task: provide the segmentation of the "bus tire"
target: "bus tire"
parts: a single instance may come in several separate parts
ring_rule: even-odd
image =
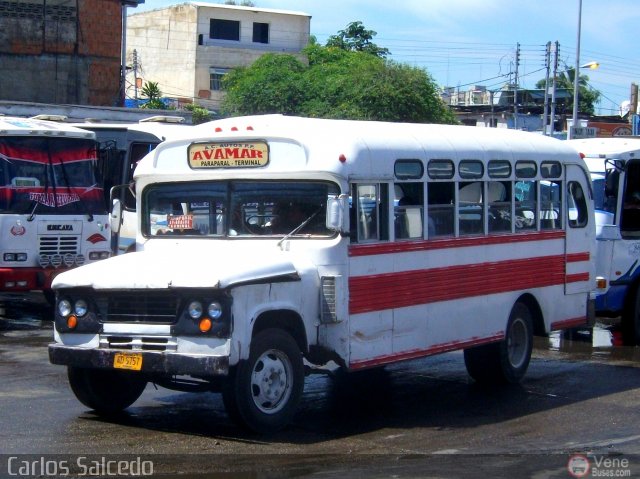
[[[513,306],[507,325],[505,339],[499,342],[467,349],[464,352],[465,365],[470,376],[479,383],[492,384],[515,384],[519,383],[527,371],[531,356],[533,345],[533,331],[531,313],[527,306],[519,302]]]
[[[147,381],[134,372],[82,368],[68,367],[68,378],[70,386],[77,399],[84,405],[100,414],[113,414],[124,410],[136,401],[145,389]]]
[[[633,292],[634,296],[630,299],[628,308],[625,309],[622,319],[622,327],[623,341],[625,345],[634,346],[640,344],[640,285],[637,285]]]
[[[297,344],[290,334],[280,329],[266,329],[255,336],[252,341],[249,359],[241,362],[231,372],[226,386],[223,390],[223,401],[230,418],[254,431],[262,434],[275,432],[283,428],[292,420],[302,396],[305,375],[302,355]]]

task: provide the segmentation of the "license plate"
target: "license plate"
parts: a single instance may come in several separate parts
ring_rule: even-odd
[[[117,369],[123,369],[140,371],[142,367],[142,363],[143,359],[142,354],[130,353],[115,353],[113,367]]]

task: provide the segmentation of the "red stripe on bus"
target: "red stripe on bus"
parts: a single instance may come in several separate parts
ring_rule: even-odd
[[[578,262],[589,261],[590,259],[590,254],[587,252],[583,252],[581,253],[576,253],[568,254],[566,255],[567,261],[567,262],[571,263],[574,262]]]
[[[566,275],[565,283],[569,283],[580,282],[588,281],[590,280],[590,276],[588,272],[584,272],[582,273],[570,274]]]
[[[354,245],[349,246],[349,256],[363,256],[430,250],[502,244],[506,244],[523,242],[542,241],[558,239],[564,239],[566,233],[562,230],[551,231],[485,236],[451,238],[431,240],[409,241]]]
[[[587,324],[587,317],[580,317],[578,318],[568,319],[551,323],[550,328],[552,330],[559,330],[579,326]]]
[[[349,278],[349,314],[356,314],[464,298],[541,287],[564,284],[566,279],[565,270],[565,254],[550,256],[473,264],[353,277]]]
[[[504,338],[504,332],[499,332],[484,338],[474,338],[470,340],[462,341],[456,341],[435,345],[425,349],[421,349],[381,356],[372,359],[362,360],[357,360],[350,363],[350,368],[354,370],[378,366],[394,362],[413,359],[472,347],[484,344],[500,341]]]

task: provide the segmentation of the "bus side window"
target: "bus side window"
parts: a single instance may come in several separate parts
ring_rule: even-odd
[[[395,198],[394,207],[394,217],[395,239],[415,239],[422,238],[423,234],[423,223],[422,219],[423,207],[423,183],[398,183],[394,185]]]
[[[568,225],[573,228],[585,227],[588,223],[588,212],[586,200],[583,189],[578,182],[573,181],[568,183],[567,187],[568,191]]]
[[[388,239],[388,184],[359,184],[354,187],[355,193],[352,199],[351,209],[355,209],[355,222],[351,223],[356,225],[357,231],[357,242],[364,242]]]
[[[561,196],[562,186],[560,181],[547,181],[545,180],[540,182],[540,226],[542,230],[551,229],[559,229],[562,227],[561,220]]]
[[[455,182],[430,182],[428,185],[428,215],[429,237],[453,236],[454,232],[454,220],[455,186]]]
[[[459,182],[459,231],[460,235],[483,234],[484,224],[483,197],[483,182],[478,181],[474,182]]]
[[[535,181],[516,181],[514,190],[515,192],[516,210],[515,217],[516,231],[527,230],[536,230],[537,197]]]
[[[507,181],[491,181],[487,183],[487,191],[489,222],[488,221],[489,233],[511,232],[511,182]]]

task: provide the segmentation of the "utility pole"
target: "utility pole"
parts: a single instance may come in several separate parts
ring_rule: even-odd
[[[138,67],[138,56],[137,51],[135,48],[132,53],[132,58],[134,77],[134,98],[137,103],[138,97],[138,83],[137,79],[138,79],[137,73]]]
[[[574,132],[578,125],[579,101],[579,88],[580,50],[581,28],[582,4],[582,0],[579,0],[578,13],[577,42],[576,40],[576,57],[574,75],[573,109],[572,120],[572,128],[569,128],[567,132],[567,139],[570,139],[574,138]]]
[[[516,54],[515,71],[514,94],[514,129],[518,129],[518,99],[517,95],[518,89],[518,75],[520,56],[520,45],[521,44],[517,43]]]
[[[549,92],[550,66],[551,43],[549,40],[546,45],[545,65],[546,69],[544,100],[543,123],[543,135],[548,135],[548,114]]]
[[[549,135],[552,136],[554,132],[555,122],[556,96],[557,81],[559,54],[560,43],[556,41],[553,46],[554,60],[552,83],[551,109],[550,116],[550,128]]]
[[[634,115],[636,115],[638,110],[638,85],[635,83],[631,83],[630,98],[630,102],[628,118],[629,118],[629,123],[632,123]]]

